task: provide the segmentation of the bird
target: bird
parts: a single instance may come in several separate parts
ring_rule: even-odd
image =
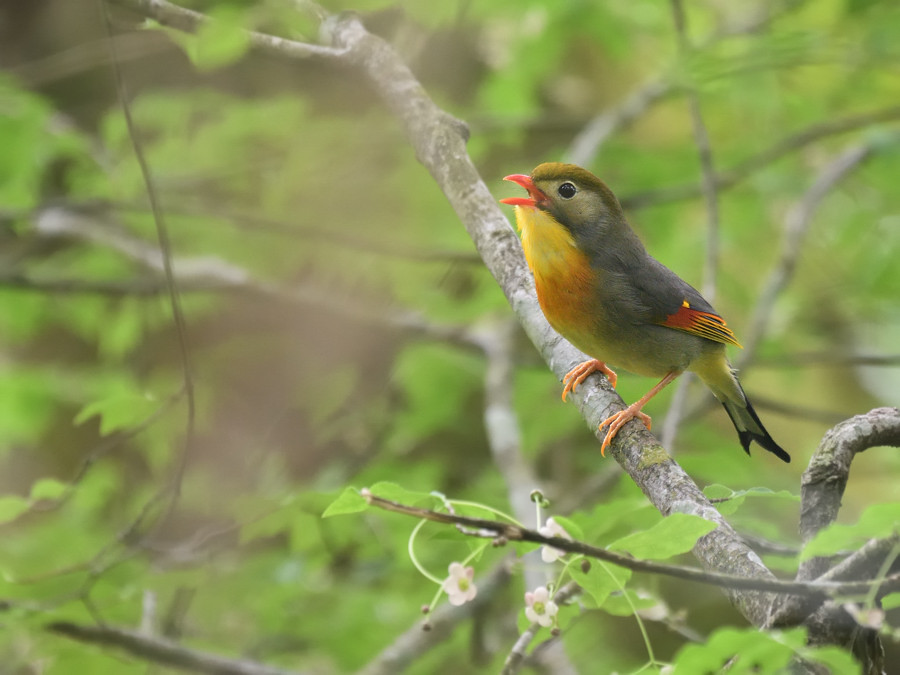
[[[636,417],[650,430],[651,418],[641,411],[648,401],[685,371],[695,372],[722,404],[736,430],[743,449],[749,455],[752,441],[787,463],[791,456],[772,439],[749,401],[726,355],[726,345],[741,347],[733,331],[699,292],[650,255],[627,221],[619,201],[605,183],[588,170],[572,164],[549,162],[538,165],[530,175],[514,174],[503,178],[524,188],[529,196],[500,199],[502,203],[513,206],[526,260],[533,275],[539,304],[550,325],[590,358],[572,369],[563,377],[563,402],[591,373],[602,372],[614,388],[618,377],[607,362],[639,375],[661,378],[642,398],[604,420],[598,428],[609,427],[601,447],[602,456],[622,426]]]

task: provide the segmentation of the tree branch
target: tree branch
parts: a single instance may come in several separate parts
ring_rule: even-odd
[[[55,622],[46,627],[50,631],[80,642],[117,648],[145,661],[211,675],[299,675],[299,671],[289,671],[271,667],[253,661],[228,659],[217,655],[185,647],[167,639],[124,629],[101,626],[89,626],[66,622]]]
[[[835,186],[872,154],[874,148],[870,142],[851,146],[823,168],[811,186],[799,201],[790,208],[785,217],[782,244],[778,262],[769,275],[764,288],[757,301],[744,342],[745,348],[738,362],[739,369],[752,361],[765,334],[778,297],[791,280],[805,236],[819,207]]]
[[[869,592],[874,587],[879,588],[882,593],[900,589],[900,573],[872,581],[793,581],[770,578],[750,578],[745,576],[710,572],[691,567],[663,564],[636,558],[574,540],[557,537],[547,537],[536,531],[506,522],[463,516],[410,506],[376,496],[367,490],[363,490],[363,496],[370,505],[389,511],[434,522],[463,526],[461,530],[474,536],[490,537],[503,541],[519,541],[544,545],[593,558],[635,571],[656,574],[725,588],[768,592],[816,598],[820,601],[831,595],[858,594]]]
[[[836,519],[849,476],[850,466],[856,454],[873,447],[887,445],[900,448],[900,408],[879,408],[840,423],[825,434],[802,477],[801,496],[800,531],[803,542],[808,542],[818,532]],[[817,557],[802,562],[797,577],[801,580],[817,578],[826,572],[830,563],[829,558]]]
[[[423,629],[423,625],[419,622],[399,636],[374,659],[358,672],[357,675],[393,675],[401,672],[415,661],[418,657],[450,637],[455,626],[485,608],[508,583],[511,577],[510,560],[506,560],[500,564],[486,577],[479,578],[477,595],[474,600],[460,606],[442,605],[427,616],[428,630]]]
[[[716,293],[719,259],[719,207],[715,168],[708,131],[704,121],[696,86],[690,85],[686,90],[693,135],[701,170],[701,187],[707,214],[706,251],[702,281],[702,293],[709,302],[714,302]],[[686,402],[688,390],[692,377],[681,377],[677,385],[662,425],[661,440],[666,447],[673,447]],[[686,17],[681,0],[670,0],[680,56],[683,62],[693,51],[687,32]]]
[[[160,24],[187,33],[195,33],[201,25],[212,20],[204,14],[178,6],[165,0],[110,0],[116,4],[126,7],[154,20]],[[302,59],[315,58],[340,61],[345,55],[340,49],[300,42],[254,31],[246,31],[252,49],[260,53],[284,59]]]
[[[730,189],[757,171],[782,158],[806,146],[831,136],[843,134],[877,124],[900,120],[900,106],[889,107],[813,125],[804,130],[780,140],[758,153],[716,174],[715,185],[719,191]],[[698,184],[683,184],[626,195],[620,198],[620,202],[625,209],[639,209],[658,204],[691,199],[702,196],[702,186]]]
[[[522,632],[510,651],[500,675],[513,675],[519,671],[526,660],[528,647],[537,635],[541,628],[540,624],[532,623],[526,630]],[[558,590],[553,596],[553,600],[556,604],[561,605],[582,591],[580,586],[574,582],[569,582]]]

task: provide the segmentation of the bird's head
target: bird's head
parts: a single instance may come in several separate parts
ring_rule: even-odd
[[[624,221],[622,210],[615,196],[601,180],[588,171],[576,165],[552,162],[541,164],[535,168],[530,176],[520,174],[508,175],[504,179],[518,184],[528,191],[529,197],[516,197],[499,200],[503,203],[521,207],[538,209],[549,213],[554,219],[577,235],[602,235],[611,227]]]

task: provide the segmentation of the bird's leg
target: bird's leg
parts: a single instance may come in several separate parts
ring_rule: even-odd
[[[564,388],[562,394],[562,400],[565,401],[568,393],[574,393],[576,388],[589,376],[595,372],[601,372],[606,376],[612,386],[615,387],[617,380],[617,374],[602,362],[596,359],[590,359],[580,364],[569,371],[563,378]]]
[[[649,431],[651,427],[651,418],[640,410],[655,395],[680,375],[680,372],[670,372],[640,399],[623,410],[616,413],[600,423],[599,429],[609,426],[606,436],[601,446],[601,455],[605,457],[605,451],[621,427],[637,416],[645,425]]]

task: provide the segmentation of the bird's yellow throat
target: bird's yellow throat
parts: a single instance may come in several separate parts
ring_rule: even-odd
[[[526,260],[534,276],[538,299],[547,320],[559,331],[584,345],[584,340],[579,338],[580,326],[585,323],[583,318],[590,313],[595,292],[594,283],[596,276],[592,271],[589,259],[580,249],[570,231],[545,211],[533,207],[517,206],[515,212]]]
[[[539,283],[555,276],[563,276],[584,259],[583,253],[578,249],[574,239],[569,231],[548,213],[539,209],[525,206],[516,206],[515,211],[516,222],[521,233],[521,239],[524,253],[529,266]]]

